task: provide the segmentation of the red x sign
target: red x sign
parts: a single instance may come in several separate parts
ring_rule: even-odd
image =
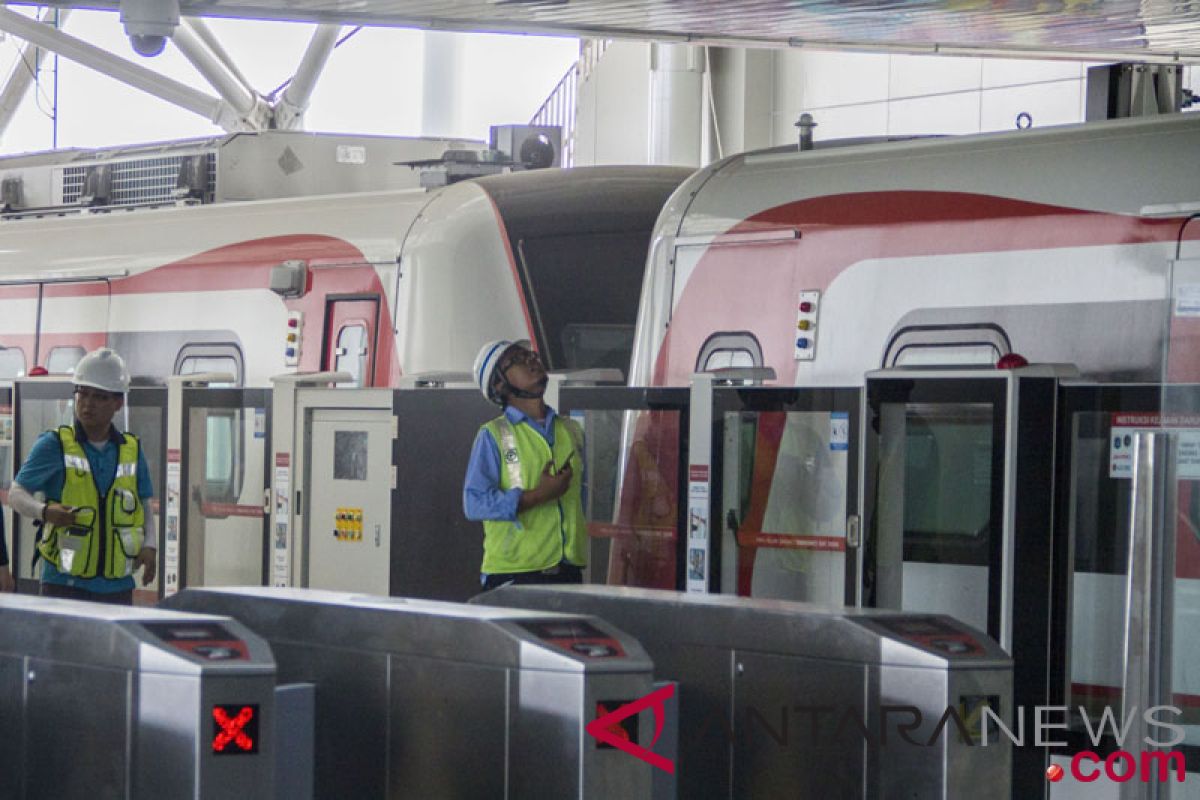
[[[655,734],[650,744],[652,747],[661,735],[665,720],[664,701],[674,695],[676,685],[672,683],[636,700],[621,706],[613,711],[598,717],[585,726],[586,732],[602,742],[626,752],[633,756],[669,773],[674,775],[675,767],[674,762],[648,749],[631,742],[625,737],[615,732],[621,721],[640,712],[649,707],[653,707],[656,725]]]
[[[245,730],[254,717],[255,709],[249,706],[243,706],[236,716],[231,716],[223,706],[214,706],[212,712],[213,717],[219,729],[214,736],[212,743],[213,750],[217,753],[226,752],[231,743],[243,752],[252,752],[254,748],[254,740]]]

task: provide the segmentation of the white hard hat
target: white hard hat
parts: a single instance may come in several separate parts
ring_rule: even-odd
[[[475,360],[473,372],[476,382],[485,398],[490,402],[502,405],[502,400],[493,393],[491,387],[495,370],[503,354],[512,346],[521,343],[505,339],[489,341],[480,350]]]
[[[74,385],[90,387],[109,392],[123,394],[129,390],[129,376],[123,359],[112,349],[105,347],[87,353],[76,365],[73,378]]]

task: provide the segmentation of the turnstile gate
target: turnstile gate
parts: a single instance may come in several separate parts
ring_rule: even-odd
[[[266,642],[229,618],[16,595],[0,596],[0,797],[25,800],[95,798],[272,798],[275,748],[273,732],[275,665]]]
[[[596,615],[635,635],[653,657],[658,678],[679,681],[678,798],[776,798],[780,797],[977,800],[1010,798],[1011,744],[987,723],[996,720],[1012,728],[1012,661],[991,639],[947,616],[820,607],[792,602],[619,587],[583,586],[507,586],[475,597],[472,603]]]
[[[188,589],[164,602],[173,608],[232,615],[270,641],[283,679],[316,683],[315,796],[319,798],[649,798],[652,767],[584,732],[603,706],[611,711],[652,691],[652,664],[638,642],[601,620],[588,617],[299,589]],[[655,736],[649,713],[642,713],[623,732],[634,742],[649,743]]]

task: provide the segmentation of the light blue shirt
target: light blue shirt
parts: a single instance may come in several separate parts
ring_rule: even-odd
[[[495,520],[517,522],[517,509],[523,490],[518,488],[504,490],[500,488],[500,452],[494,437],[482,427],[477,434],[467,468],[463,492],[463,506],[466,517],[472,521]],[[513,426],[525,422],[543,437],[552,449],[554,445],[554,421],[557,415],[553,408],[548,408],[545,420],[540,424],[523,412],[510,405],[505,408],[504,415]]]

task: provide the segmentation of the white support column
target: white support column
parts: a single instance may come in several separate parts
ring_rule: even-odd
[[[765,49],[711,47],[708,51],[708,73],[706,81],[711,90],[707,98],[704,130],[707,134],[705,150],[710,161],[724,156],[772,146],[774,98],[773,93],[776,51]]]
[[[705,61],[703,48],[689,45],[653,44],[651,52],[650,164],[657,164],[697,167],[701,165],[701,147],[704,104],[703,88]]]
[[[233,59],[220,43],[215,34],[202,17],[184,17],[182,21],[221,63],[241,86],[248,92],[254,93],[254,87],[239,69]]]
[[[13,71],[0,94],[0,137],[5,132],[40,68],[46,50],[30,42],[26,42],[21,51]],[[70,8],[59,9],[57,21],[51,22],[53,10],[49,10],[42,24],[55,28],[60,28],[70,14]]]
[[[303,129],[303,115],[309,104],[313,90],[335,46],[342,28],[338,25],[326,24],[317,27],[302,58],[295,75],[275,107],[276,128],[284,130],[294,130]]]
[[[189,26],[179,26],[171,40],[184,56],[217,92],[233,118],[222,124],[227,130],[232,129],[259,131],[266,129],[271,115],[270,108],[261,98],[241,84],[238,80],[193,31]]]
[[[456,99],[458,95],[460,82],[460,38],[457,34],[441,31],[427,31],[424,36],[425,42],[423,81],[422,118],[421,128],[423,136],[452,136],[458,133],[458,112]]]
[[[8,9],[0,7],[0,29],[15,36],[57,53],[64,57],[201,116],[215,123],[224,125],[229,116],[223,102],[184,84],[165,77],[157,73]]]

